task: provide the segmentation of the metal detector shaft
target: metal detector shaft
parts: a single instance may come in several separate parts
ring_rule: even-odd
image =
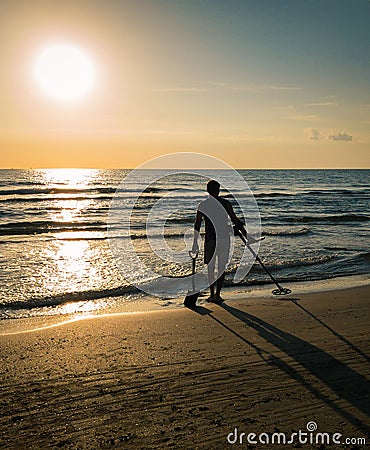
[[[192,288],[194,293],[195,291],[195,278],[194,280],[196,265],[196,258],[193,258],[192,256]]]
[[[278,295],[291,293],[291,290],[283,287],[281,286],[271,273],[261,260],[257,254],[250,246],[248,242],[245,238],[240,232],[239,230],[236,230],[238,235],[246,246],[266,272],[274,283],[278,288],[279,292],[277,292],[277,290],[273,291],[274,294]]]

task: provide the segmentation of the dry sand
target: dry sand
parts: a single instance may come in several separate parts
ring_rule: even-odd
[[[34,331],[36,320],[17,321],[17,330],[7,335],[2,322],[1,349],[1,411],[0,448],[27,449],[62,448],[81,449],[130,448],[139,449],[316,448],[366,448],[360,445],[249,445],[243,437],[243,445],[227,443],[227,435],[237,427],[238,433],[291,432],[305,429],[308,421],[316,422],[321,432],[341,433],[343,438],[366,437],[369,445],[369,406],[370,384],[369,344],[370,290],[369,286],[343,290],[306,294],[278,300],[269,298],[230,301],[222,306],[208,304],[194,312],[186,309],[100,316],[46,327]]]

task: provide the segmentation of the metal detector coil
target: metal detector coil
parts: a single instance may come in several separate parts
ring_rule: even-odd
[[[272,294],[277,296],[281,296],[290,294],[292,291],[289,289],[288,288],[284,288],[280,286],[280,288],[272,290]]]

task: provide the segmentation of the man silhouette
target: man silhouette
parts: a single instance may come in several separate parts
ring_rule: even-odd
[[[252,238],[247,236],[246,230],[243,224],[237,217],[230,202],[224,198],[219,196],[220,188],[220,184],[215,180],[210,180],[207,184],[207,190],[209,197],[201,202],[198,206],[194,228],[194,238],[192,250],[192,254],[198,254],[199,250],[198,242],[202,219],[204,219],[205,225],[204,256],[204,262],[208,268],[208,279],[210,290],[210,297],[206,300],[217,303],[222,303],[221,290],[225,276],[225,272],[229,259],[231,239],[233,232],[229,219],[240,232],[247,238],[249,243],[257,242]],[[216,275],[216,259],[217,261],[217,278]]]

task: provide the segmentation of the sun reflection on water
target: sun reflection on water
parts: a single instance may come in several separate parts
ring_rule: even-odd
[[[51,187],[54,185],[62,185],[67,187],[71,189],[80,188],[84,188],[90,185],[93,180],[97,177],[99,170],[97,169],[83,169],[71,168],[65,169],[61,168],[59,169],[46,169],[42,170],[42,175],[44,179],[45,183]]]
[[[55,210],[55,213],[53,213],[52,220],[54,221],[70,223],[74,220],[80,220],[81,213],[83,210],[88,208],[92,201],[93,200],[72,200],[74,199],[66,200],[60,200],[56,199],[52,201],[52,205]]]
[[[56,189],[50,202],[50,219],[53,221],[64,222],[68,223],[78,219],[82,210],[87,209],[93,200],[89,199],[81,199],[81,193],[90,188],[97,180],[99,172],[97,169],[71,169],[46,169],[41,172],[46,186],[51,189]]]
[[[53,243],[55,244],[47,249],[47,258],[53,261],[52,267],[52,271],[48,271],[44,279],[44,284],[48,291],[54,292],[56,287],[58,287],[59,292],[75,292],[88,289],[94,279],[96,272],[91,256],[91,251],[89,243],[85,240],[69,241],[59,240]]]
[[[83,220],[83,211],[87,210],[93,199],[82,199],[78,197],[87,195],[85,191],[96,183],[99,171],[94,169],[48,169],[41,172],[48,187],[56,190],[49,202],[49,221],[58,222],[58,226],[65,229],[61,231],[56,231],[54,235],[56,239],[48,246],[46,257],[51,263],[52,269],[47,271],[44,278],[44,287],[50,292],[57,292],[70,293],[84,291],[91,289],[97,276],[96,263],[90,243],[86,235],[82,238],[76,238],[78,224]],[[79,301],[61,306],[64,312],[72,312],[82,307]],[[58,189],[63,191],[58,193]]]

